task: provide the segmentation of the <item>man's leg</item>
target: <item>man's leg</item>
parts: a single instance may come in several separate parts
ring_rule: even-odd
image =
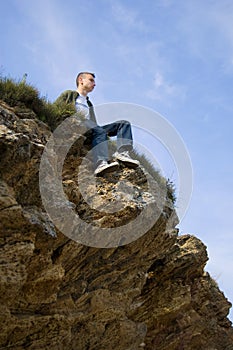
[[[96,165],[102,160],[107,162],[109,158],[108,149],[108,138],[106,133],[104,129],[99,126],[96,126],[96,127],[92,129],[92,141],[93,153],[95,165]]]
[[[87,130],[85,133],[87,137],[91,137],[91,142],[93,149],[93,159],[95,166],[97,165],[99,161],[104,160],[104,161],[108,161],[108,147],[107,142],[108,138],[105,130],[92,121],[90,120],[86,120],[83,122]]]
[[[122,162],[126,165],[134,168],[138,166],[139,165],[139,161],[131,158],[128,152],[133,149],[133,141],[132,134],[131,125],[128,121],[122,120],[106,125],[102,126],[110,137],[113,136],[117,136],[117,152],[114,153],[113,158]]]
[[[114,122],[103,126],[103,128],[106,132],[107,135],[111,137],[113,136],[117,136],[117,149],[120,153],[120,151],[132,150],[133,140],[132,135],[131,124],[127,121],[123,120],[119,120],[121,121]]]
[[[112,171],[118,167],[118,163],[114,162],[110,164],[108,164],[109,155],[108,152],[108,136],[105,130],[100,126],[99,126],[92,121],[88,120],[84,122],[84,123],[88,130],[87,130],[86,134],[91,136],[93,151],[93,158],[95,169],[95,175],[99,175],[101,173],[108,171]]]

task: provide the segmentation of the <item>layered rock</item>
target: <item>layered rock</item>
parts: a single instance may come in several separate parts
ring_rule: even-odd
[[[166,197],[161,201],[160,186],[152,179],[153,187],[148,187],[148,175],[144,169],[133,170],[122,166],[117,173],[107,175],[98,179],[93,191],[93,185],[88,179],[87,167],[79,175],[79,168],[87,150],[82,137],[73,145],[65,160],[62,173],[63,186],[67,201],[80,220],[100,229],[121,227],[122,231],[118,245],[107,248],[82,244],[82,239],[85,235],[81,223],[78,229],[80,241],[76,242],[58,229],[50,219],[43,206],[39,185],[40,159],[51,134],[46,125],[39,121],[31,110],[13,109],[0,102],[0,237],[1,243],[0,262],[1,329],[0,338],[0,349],[12,349],[133,350],[145,349],[150,350],[196,350],[233,350],[233,330],[227,316],[231,306],[216,283],[204,269],[208,259],[205,245],[193,235],[178,235],[177,218],[172,204]],[[145,234],[137,236],[137,227],[134,223],[135,218],[149,206],[148,219],[154,216],[154,224]],[[103,203],[115,203],[117,199],[124,204],[120,211],[103,210]],[[132,223],[130,229],[135,231],[135,238],[127,244],[128,222]],[[85,197],[79,186],[80,179],[87,184]],[[94,210],[88,202],[90,198],[94,204]]]

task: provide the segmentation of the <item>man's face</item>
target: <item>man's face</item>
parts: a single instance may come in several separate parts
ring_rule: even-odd
[[[85,90],[88,92],[91,92],[94,88],[96,84],[95,85],[95,80],[93,76],[90,74],[86,74],[81,77],[80,78],[80,82]]]

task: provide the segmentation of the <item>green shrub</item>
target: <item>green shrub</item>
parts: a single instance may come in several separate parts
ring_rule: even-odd
[[[1,76],[0,81],[0,98],[10,105],[11,106],[15,106],[20,105],[25,106],[29,108],[35,108],[39,109],[39,107],[41,107],[43,103],[39,96],[39,93],[37,89],[32,86],[21,81],[17,82],[10,78],[2,78]]]
[[[0,99],[4,101],[12,107],[18,106],[28,108],[35,112],[38,119],[44,121],[53,131],[58,124],[68,116],[74,113],[75,111],[73,106],[52,103],[48,101],[45,97],[41,97],[39,93],[38,89],[22,80],[20,81],[16,81],[12,78],[0,77]]]

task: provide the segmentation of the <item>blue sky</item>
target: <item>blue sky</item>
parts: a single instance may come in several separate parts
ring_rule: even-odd
[[[232,205],[233,173],[232,154],[233,107],[232,103],[233,87],[233,0],[159,0],[155,1],[135,0],[66,0],[42,0],[38,1],[24,0],[1,1],[0,25],[1,30],[0,73],[20,80],[26,72],[28,76],[27,81],[38,88],[42,95],[53,101],[64,89],[75,89],[75,78],[78,71],[87,70],[95,72],[97,87],[90,97],[95,104],[110,102],[122,102],[139,104],[158,112],[171,123],[182,137],[191,157],[194,177],[193,195],[187,213],[179,226],[181,234],[190,233],[200,238],[207,246],[210,260],[206,268],[216,280],[227,297],[233,302],[233,282],[232,275],[233,265]],[[165,175],[176,181],[171,164],[165,171]],[[161,152],[151,142],[153,154]]]

